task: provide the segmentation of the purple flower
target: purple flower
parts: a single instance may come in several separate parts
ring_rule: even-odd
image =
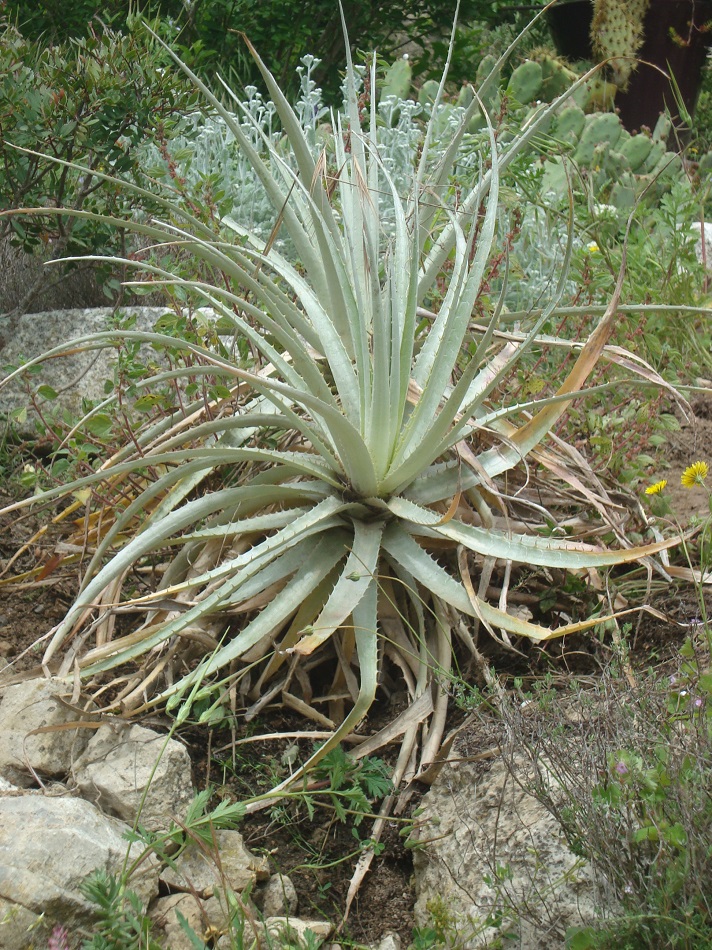
[[[625,763],[622,761],[618,761],[615,766],[615,770],[620,776],[628,774],[629,770]]]
[[[56,925],[53,930],[48,942],[47,950],[70,950],[68,939],[68,931],[60,925]]]
[[[701,697],[697,697],[693,702],[693,706],[699,709],[700,707],[701,709],[704,704],[704,699]]]
[[[677,681],[677,677],[674,675],[670,675],[669,678],[670,685],[674,685]]]

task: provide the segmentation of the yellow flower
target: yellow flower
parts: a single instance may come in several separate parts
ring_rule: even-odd
[[[684,470],[681,476],[681,482],[683,486],[690,488],[697,484],[702,485],[707,476],[709,471],[707,463],[702,461],[697,461]]]
[[[665,488],[667,484],[667,480],[664,479],[659,481],[652,485],[648,486],[645,490],[645,495],[654,495],[662,493]]]
[[[587,244],[587,250],[592,254],[598,253],[600,249],[598,245],[595,241],[592,241]]]

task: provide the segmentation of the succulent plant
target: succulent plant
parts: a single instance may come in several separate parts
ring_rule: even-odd
[[[565,197],[568,187],[565,153],[583,170],[602,201],[615,207],[621,213],[629,211],[642,196],[646,201],[659,199],[682,173],[680,159],[665,146],[671,130],[670,118],[662,115],[653,131],[632,135],[626,130],[617,114],[611,111],[617,86],[593,74],[584,80],[566,61],[546,47],[530,50],[528,59],[517,65],[506,81],[501,75],[501,63],[489,54],[480,62],[473,85],[463,86],[455,102],[440,102],[436,127],[443,136],[449,121],[454,121],[462,111],[470,107],[474,98],[473,86],[489,114],[496,114],[506,97],[506,129],[501,130],[502,141],[506,141],[537,118],[538,113],[561,96],[561,101],[546,123],[537,120],[541,137],[527,145],[533,161],[538,153],[544,157],[543,189]],[[382,96],[398,84],[400,94],[416,94],[423,115],[430,116],[438,91],[438,82],[426,81],[416,93],[407,82],[408,66],[398,61],[387,71],[382,90]],[[487,135],[486,119],[479,109],[467,123],[467,132],[473,136],[473,146]],[[641,21],[649,0],[633,0],[627,10],[634,10]],[[600,0],[596,5],[597,15],[613,8],[611,0]]]
[[[594,51],[601,60],[608,60],[614,83],[622,90],[626,89],[630,77],[636,65],[636,58],[643,41],[643,21],[651,0],[594,0],[594,10],[591,28],[591,37]]]
[[[543,73],[542,66],[534,60],[526,60],[514,69],[506,89],[507,96],[522,104],[526,104],[538,98],[543,82]]]
[[[412,68],[408,59],[402,56],[392,64],[386,73],[381,91],[382,97],[393,96],[400,99],[406,99],[409,95],[412,76]]]

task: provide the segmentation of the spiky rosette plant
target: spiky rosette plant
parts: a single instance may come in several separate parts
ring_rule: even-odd
[[[370,709],[386,659],[401,669],[412,706],[381,739],[406,734],[402,763],[412,761],[420,724],[429,721],[419,759],[431,762],[442,734],[447,696],[432,681],[449,670],[454,636],[476,655],[475,628],[481,624],[496,635],[543,640],[588,627],[592,620],[551,630],[491,604],[486,593],[496,565],[517,563],[567,569],[601,567],[637,559],[656,547],[610,550],[569,536],[581,522],[568,517],[566,531],[540,533],[550,515],[528,497],[520,473],[528,456],[566,486],[562,500],[568,509],[572,491],[580,491],[605,515],[606,497],[582,483],[575,456],[540,445],[602,353],[616,310],[612,302],[554,397],[502,409],[490,405],[558,302],[556,295],[519,343],[497,336],[499,308],[493,305],[487,327],[471,328],[473,309],[482,298],[498,227],[500,180],[559,104],[548,106],[503,147],[491,129],[476,186],[454,206],[448,182],[468,124],[482,104],[475,97],[438,162],[431,161],[430,146],[439,106],[434,107],[409,194],[399,196],[380,160],[376,105],[359,96],[356,71],[348,60],[346,114],[334,117],[334,154],[314,157],[296,116],[273,78],[253,50],[291,149],[291,159],[267,141],[269,159],[264,161],[234,117],[185,66],[180,65],[227,123],[266,191],[299,259],[291,262],[228,220],[217,235],[182,205],[164,198],[165,221],[119,222],[159,244],[173,244],[215,269],[216,282],[180,278],[155,265],[150,277],[192,290],[249,342],[258,360],[251,369],[208,348],[156,333],[125,332],[122,338],[182,349],[233,385],[234,402],[195,404],[141,432],[98,472],[60,491],[103,485],[114,491],[139,472],[146,480],[140,490],[135,479],[109,530],[100,535],[75,602],[53,634],[43,660],[49,665],[64,647],[63,672],[77,666],[85,678],[137,663],[122,679],[115,705],[129,712],[166,700],[170,707],[207,699],[206,720],[232,689],[254,710],[276,698],[307,712],[329,735],[305,768],[349,734]],[[332,663],[329,717],[316,708],[308,673],[325,661]],[[496,485],[505,473],[521,488],[515,518]],[[72,342],[89,348],[112,345],[115,331]],[[135,571],[158,578],[154,589],[135,592]],[[128,633],[115,631],[116,613],[139,618]],[[388,229],[381,218],[384,199],[388,206]]]

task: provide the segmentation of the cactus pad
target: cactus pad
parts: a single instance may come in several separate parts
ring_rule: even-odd
[[[591,27],[591,35],[595,53],[603,60],[610,60],[610,66],[614,81],[619,88],[624,90],[627,86],[630,76],[636,65],[635,60],[643,41],[643,19],[651,0],[596,0],[594,14]]]

